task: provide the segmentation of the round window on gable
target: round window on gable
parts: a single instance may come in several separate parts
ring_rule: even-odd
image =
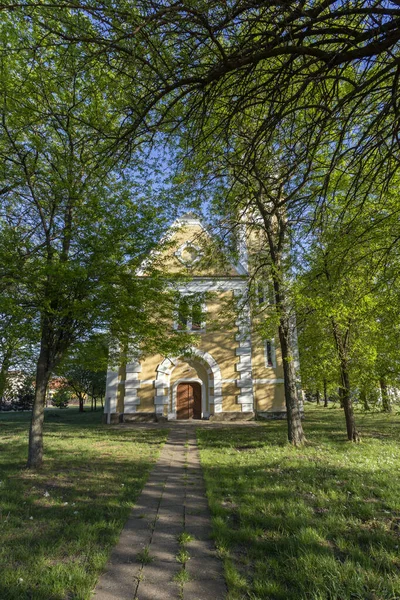
[[[200,248],[191,242],[187,242],[181,246],[175,253],[177,257],[185,266],[189,267],[197,263],[201,259],[202,253]]]

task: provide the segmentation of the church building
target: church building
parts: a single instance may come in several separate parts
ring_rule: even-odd
[[[248,292],[250,278],[248,253],[246,247],[246,235],[242,236],[239,262],[234,263],[225,256],[196,215],[189,213],[176,221],[170,229],[168,248],[161,260],[167,276],[183,275],[175,285],[180,298],[175,312],[171,316],[171,328],[192,333],[196,343],[181,356],[151,355],[108,371],[105,410],[105,420],[109,423],[134,421],[203,419],[218,420],[248,420],[256,417],[277,418],[285,416],[283,371],[279,345],[275,339],[263,339],[252,323],[253,319]],[[265,300],[260,290],[256,302]]]

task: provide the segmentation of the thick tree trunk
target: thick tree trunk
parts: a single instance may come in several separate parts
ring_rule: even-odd
[[[316,401],[317,405],[320,405],[320,394],[319,390],[317,390],[316,395]]]
[[[41,346],[36,371],[35,396],[32,414],[29,438],[28,463],[27,464],[28,468],[39,468],[43,460],[43,434],[44,412],[47,387],[51,373],[51,370],[49,366],[51,362],[50,349],[44,334],[42,334]]]
[[[84,412],[84,398],[82,394],[78,394],[79,404],[79,412]]]
[[[289,442],[296,446],[300,446],[306,441],[301,420],[301,414],[298,400],[293,351],[291,347],[290,336],[289,319],[287,315],[281,313],[279,329],[279,334],[284,374],[284,380],[285,398],[287,414],[288,434]]]
[[[382,408],[383,412],[391,412],[392,409],[386,381],[384,377],[381,377],[379,381],[380,385],[382,400]]]
[[[324,392],[324,406],[325,408],[328,407],[328,403],[327,388],[327,383],[325,379],[324,378],[323,384]]]

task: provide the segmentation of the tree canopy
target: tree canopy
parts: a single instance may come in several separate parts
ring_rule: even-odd
[[[52,357],[43,361],[49,373],[73,341],[93,327],[111,326],[128,345],[129,333],[122,330],[130,309],[134,308],[136,334],[151,345],[152,320],[144,308],[157,305],[144,284],[132,283],[131,271],[155,241],[155,208],[139,194],[134,172],[146,177],[144,148],[157,149],[161,140],[177,160],[178,182],[197,182],[189,194],[213,191],[215,211],[239,226],[245,214],[256,214],[268,255],[284,359],[288,415],[293,410],[300,442],[303,438],[296,396],[290,326],[292,278],[301,274],[298,309],[304,317],[303,339],[310,343],[310,315],[318,319],[317,334],[333,336],[329,343],[315,343],[323,366],[332,355],[340,373],[349,439],[358,438],[351,409],[351,376],[359,383],[373,362],[377,378],[386,386],[385,356],[396,356],[381,339],[390,339],[394,349],[398,335],[386,336],[388,306],[397,303],[398,227],[398,110],[400,8],[397,2],[315,0],[297,3],[238,0],[224,1],[182,0],[169,4],[156,0],[112,0],[42,3],[26,1],[3,7],[1,63],[2,113],[0,152],[4,159],[2,233],[9,267],[25,305],[33,304],[41,345]],[[295,245],[299,256],[297,268],[292,258]]]

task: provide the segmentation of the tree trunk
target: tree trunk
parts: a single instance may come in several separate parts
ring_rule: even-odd
[[[316,401],[317,405],[320,405],[320,394],[319,390],[317,390],[316,395]]]
[[[0,406],[3,401],[3,396],[6,388],[7,382],[7,378],[12,356],[12,351],[11,347],[7,347],[5,352],[2,363],[0,371]]]
[[[365,388],[362,388],[360,392],[360,401],[362,404],[365,411],[369,411],[370,409]]]
[[[279,328],[279,334],[282,358],[283,362],[284,380],[285,398],[287,414],[288,434],[288,438],[289,442],[296,446],[300,446],[306,441],[301,420],[301,414],[298,399],[296,381],[296,375],[293,356],[293,352],[291,347],[290,338],[289,317],[281,312]]]
[[[347,434],[349,441],[357,442],[360,441],[359,435],[356,429],[354,412],[350,392],[350,382],[347,369],[347,363],[341,364],[342,390],[342,398],[345,417],[346,422]]]
[[[327,388],[327,383],[325,378],[323,382],[324,394],[324,406],[325,408],[328,407],[328,403]]]
[[[43,434],[44,412],[47,387],[51,373],[51,352],[44,333],[42,333],[41,346],[36,370],[35,397],[32,412],[29,439],[28,461],[27,468],[39,468],[43,460]]]
[[[391,408],[392,409],[386,381],[384,377],[381,377],[379,381],[380,385],[382,400],[382,408],[383,412],[391,412]]]
[[[79,412],[84,412],[84,399],[83,395],[79,393],[78,395],[79,405]]]
[[[350,326],[347,329],[344,336],[334,318],[331,318],[332,329],[340,361],[340,372],[341,384],[339,391],[342,406],[344,410],[346,423],[347,435],[349,441],[357,442],[360,440],[358,432],[355,425],[355,419],[352,401],[350,391],[350,382],[348,370],[348,362],[347,357]]]
[[[301,420],[301,414],[298,400],[294,356],[290,334],[290,317],[286,302],[284,286],[285,273],[282,263],[282,256],[286,249],[287,235],[287,221],[284,209],[278,208],[271,210],[263,201],[261,187],[260,194],[255,197],[256,205],[262,217],[268,242],[269,254],[272,265],[272,275],[276,310],[279,317],[279,337],[283,364],[285,396],[288,430],[288,441],[297,447],[306,442]],[[277,197],[277,203],[279,206],[279,198]],[[261,180],[257,178],[261,185]]]
[[[338,390],[338,394],[339,398],[340,408],[344,409],[343,394],[343,389],[341,385],[339,385]]]

